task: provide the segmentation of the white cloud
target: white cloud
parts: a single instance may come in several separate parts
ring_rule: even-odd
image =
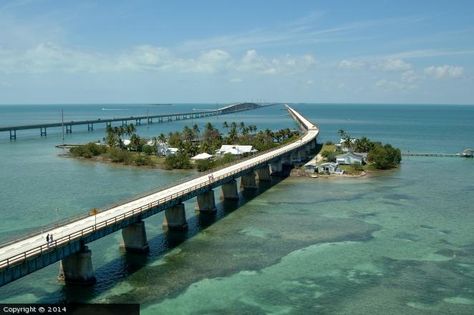
[[[464,68],[460,66],[447,65],[444,65],[440,66],[431,66],[424,69],[424,73],[427,75],[432,77],[436,79],[453,78],[458,78],[462,76],[464,72]]]
[[[400,90],[398,91],[404,90],[416,89],[416,85],[412,84],[407,84],[402,82],[391,80],[381,79],[376,82],[375,85],[378,88],[389,91]]]
[[[376,68],[385,71],[405,71],[411,69],[411,64],[410,64],[406,62],[401,59],[386,59],[376,63],[374,66]]]
[[[156,72],[171,71],[183,73],[201,73],[206,74],[236,72],[248,72],[256,74],[292,74],[309,71],[317,63],[312,55],[292,56],[289,55],[271,58],[259,55],[256,50],[249,50],[240,58],[233,57],[229,52],[219,49],[211,49],[193,57],[182,57],[178,56],[166,48],[147,45],[138,46],[120,53],[105,55],[70,49],[49,43],[43,43],[26,50],[9,50],[0,48],[0,73],[31,73],[64,72],[72,73],[83,72],[96,73],[101,72],[152,71]]]
[[[401,59],[391,59],[393,58],[383,59],[375,58],[373,59],[368,59],[364,60],[358,59],[345,59],[341,60],[338,64],[338,68],[343,69],[351,69],[351,70],[367,68],[373,70],[385,71],[392,72],[406,71],[411,69],[412,65],[408,63]]]
[[[366,66],[365,62],[358,60],[350,60],[344,59],[339,62],[338,67],[342,69],[360,69]]]
[[[306,55],[298,57],[292,57],[288,55],[280,58],[273,58],[271,59],[260,56],[255,50],[248,50],[236,66],[236,70],[247,72],[256,72],[256,73],[272,75],[277,74],[290,74],[308,71],[315,66],[316,62],[315,58],[311,55]]]
[[[407,83],[411,83],[416,81],[417,79],[418,81],[418,76],[414,70],[408,70],[404,72],[403,72],[401,76],[401,81]]]

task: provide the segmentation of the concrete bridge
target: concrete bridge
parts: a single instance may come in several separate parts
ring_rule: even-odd
[[[86,244],[122,229],[123,242],[122,246],[128,251],[147,252],[148,248],[144,219],[160,212],[165,211],[163,227],[170,230],[186,230],[187,225],[183,201],[197,197],[197,210],[203,212],[212,212],[216,210],[215,203],[214,189],[221,187],[223,199],[239,199],[239,194],[236,179],[241,177],[241,189],[246,190],[257,189],[258,182],[269,181],[272,175],[280,175],[283,167],[306,159],[315,148],[319,129],[295,110],[287,106],[287,110],[303,131],[303,135],[298,140],[275,149],[258,154],[221,169],[188,180],[182,183],[113,207],[38,234],[26,237],[0,246],[0,286],[4,285],[60,260],[60,278],[69,283],[91,284],[95,282],[91,253]],[[46,233],[54,235],[54,240],[48,244],[45,239]]]
[[[104,124],[107,126],[111,126],[113,122],[119,122],[123,125],[130,123],[137,125],[142,125],[143,123],[152,124],[155,122],[169,122],[175,120],[181,120],[201,118],[227,114],[260,108],[269,105],[261,105],[253,103],[236,103],[214,110],[208,110],[204,111],[166,114],[157,115],[135,116],[118,118],[77,121],[71,121],[52,123],[25,125],[0,127],[0,132],[9,132],[10,140],[17,140],[17,130],[24,130],[39,129],[41,137],[47,136],[47,128],[65,128],[66,133],[72,133],[72,126],[83,125],[87,125],[87,131],[93,131],[96,124]]]

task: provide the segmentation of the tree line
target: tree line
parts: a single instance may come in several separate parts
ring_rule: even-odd
[[[173,147],[178,149],[177,153],[164,157],[163,167],[167,169],[185,169],[194,167],[189,158],[200,153],[214,154],[223,144],[252,145],[257,151],[264,151],[292,140],[299,136],[298,132],[287,128],[274,131],[268,129],[257,131],[256,125],[247,125],[243,122],[230,122],[224,121],[221,128],[225,129],[224,134],[210,122],[206,123],[202,131],[196,123],[192,127],[186,126],[180,131],[171,132],[166,135],[162,133],[150,139],[141,138],[136,132],[136,127],[132,124],[114,127],[108,126],[103,141],[106,145],[90,143],[76,147],[70,149],[71,155],[77,157],[92,158],[97,156],[115,163],[156,166],[159,161],[156,157],[159,153],[159,148],[165,146]],[[200,172],[232,161],[235,157],[225,156],[209,161],[197,161],[195,165]],[[125,145],[124,136],[129,137],[130,143]]]

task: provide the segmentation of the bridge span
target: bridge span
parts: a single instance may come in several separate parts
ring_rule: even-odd
[[[0,132],[9,132],[10,140],[17,140],[17,130],[24,130],[39,129],[41,137],[47,136],[47,128],[64,128],[66,133],[72,133],[72,126],[83,125],[87,125],[87,131],[93,131],[96,124],[104,124],[107,126],[111,126],[113,122],[119,122],[123,125],[131,122],[138,126],[144,123],[148,124],[152,124],[155,122],[169,122],[175,120],[181,120],[202,118],[207,117],[227,114],[255,109],[271,105],[274,104],[261,105],[254,103],[236,103],[238,104],[233,104],[213,110],[196,111],[192,112],[177,113],[154,115],[135,116],[116,118],[88,120],[76,121],[69,121],[49,123],[0,127]]]
[[[241,177],[241,189],[250,190],[257,188],[257,177],[259,182],[271,180],[271,176],[281,174],[283,166],[307,159],[316,147],[319,128],[290,107],[286,106],[290,115],[299,125],[303,132],[302,136],[297,140],[285,145],[236,162],[235,164],[211,172],[148,195],[101,211],[94,215],[87,216],[40,233],[17,240],[0,246],[0,286],[4,285],[60,260],[60,277],[69,283],[89,284],[96,282],[90,252],[86,244],[122,229],[123,242],[122,246],[128,251],[147,252],[148,248],[144,219],[160,212],[165,211],[163,226],[170,230],[186,230],[187,225],[183,201],[197,197],[197,209],[202,212],[215,212],[214,188],[221,187],[223,199],[239,199],[239,194],[236,179]],[[48,244],[45,238],[47,234],[54,235],[54,240]]]

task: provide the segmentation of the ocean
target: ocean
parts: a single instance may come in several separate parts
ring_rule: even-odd
[[[65,286],[57,281],[58,263],[50,266],[0,288],[0,302],[56,303],[63,302],[108,303],[140,303],[142,314],[361,314],[474,314],[474,158],[404,157],[400,168],[361,178],[318,179],[289,177],[274,185],[262,188],[259,195],[244,194],[238,205],[219,202],[216,217],[197,216],[194,211],[195,199],[186,202],[189,232],[163,234],[161,226],[163,215],[159,214],[145,220],[151,252],[147,256],[125,253],[119,249],[121,233],[116,233],[89,244],[98,283],[90,287]],[[65,218],[86,213],[93,207],[102,207],[169,184],[195,172],[140,169],[81,161],[63,157],[55,145],[62,143],[60,128],[48,130],[48,137],[39,137],[39,130],[19,131],[17,141],[10,142],[7,132],[0,133],[0,243]],[[321,128],[319,142],[338,141],[337,130],[342,129],[356,137],[363,136],[399,147],[404,152],[457,153],[468,147],[474,147],[474,106],[440,105],[293,104],[294,108]],[[74,120],[143,115],[216,108],[217,104],[181,104],[156,106],[135,104],[79,105],[0,105],[0,126],[60,121],[62,108],[66,120]],[[254,124],[260,129],[297,128],[282,106],[273,107],[216,117],[140,126],[137,133],[146,137],[181,129],[186,123],[204,125],[208,120],[220,129],[224,120]],[[87,132],[87,126],[74,126],[72,134],[66,135],[65,143],[81,143],[103,139],[105,128],[97,126],[94,132]]]

